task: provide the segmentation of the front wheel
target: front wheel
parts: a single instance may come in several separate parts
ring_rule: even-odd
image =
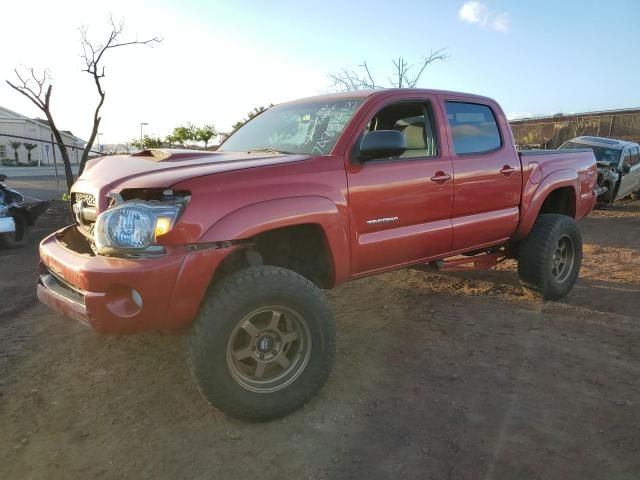
[[[335,323],[325,296],[312,282],[294,272],[279,267],[261,266],[248,268],[231,274],[212,289],[205,300],[188,338],[188,349],[190,368],[201,393],[214,406],[228,415],[242,419],[264,421],[284,416],[296,410],[317,393],[326,380],[332,368],[335,352]]]
[[[518,272],[520,277],[526,285],[540,293],[546,300],[557,300],[563,298],[571,291],[578,277],[582,259],[582,239],[576,223],[572,218],[563,215],[553,214],[544,214],[539,216],[529,235],[520,243],[518,251]]]

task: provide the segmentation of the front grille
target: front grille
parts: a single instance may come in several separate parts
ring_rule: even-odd
[[[96,199],[94,195],[89,193],[74,192],[71,198],[72,202],[72,206],[75,222],[81,232],[90,237],[93,237],[96,212]]]
[[[85,202],[86,207],[87,206],[96,207],[96,200],[94,195],[93,194],[85,193],[74,193],[73,196],[73,203],[75,203],[81,201]]]

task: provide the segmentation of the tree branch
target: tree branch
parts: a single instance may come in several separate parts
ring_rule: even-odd
[[[426,70],[428,66],[437,61],[442,61],[449,57],[444,53],[446,49],[440,49],[435,51],[431,51],[429,55],[423,59],[419,71],[411,78],[410,73],[416,65],[410,65],[404,57],[400,57],[392,60],[394,71],[387,79],[389,85],[396,88],[415,88],[421,77]],[[357,66],[362,70],[362,75],[356,71],[343,68],[340,72],[327,75],[332,82],[332,87],[339,91],[348,91],[364,89],[373,89],[384,88],[384,86],[377,83],[372,74],[366,61]]]
[[[105,76],[105,67],[101,63],[107,51],[112,49],[134,45],[144,45],[152,47],[163,40],[159,36],[144,40],[117,41],[124,30],[124,22],[122,18],[118,24],[110,17],[111,30],[105,43],[103,44],[95,44],[90,41],[88,37],[88,30],[85,26],[80,28],[82,51],[81,57],[85,63],[85,67],[82,71],[89,73],[92,77],[99,97],[93,116],[93,127],[87,144],[83,153],[79,170],[80,175],[84,169],[89,154],[98,133],[98,128],[101,121],[100,112],[105,100],[106,94],[101,81]]]

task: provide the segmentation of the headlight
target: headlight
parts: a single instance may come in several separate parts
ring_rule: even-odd
[[[99,215],[96,220],[95,231],[95,243],[98,253],[125,252],[133,253],[143,251],[153,245],[158,237],[169,232],[173,226],[183,207],[184,203],[177,203],[149,202],[137,200],[132,200],[117,204]]]

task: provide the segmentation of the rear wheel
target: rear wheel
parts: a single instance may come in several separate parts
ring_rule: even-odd
[[[280,417],[295,411],[318,392],[330,373],[335,353],[335,323],[323,293],[310,281],[294,272],[279,267],[259,266],[235,272],[215,286],[205,300],[188,338],[189,363],[195,380],[203,396],[213,405],[228,415],[244,419],[263,421]]]
[[[578,277],[581,265],[582,255],[582,239],[576,223],[572,218],[563,215],[553,214],[544,214],[539,216],[528,237],[519,244],[518,274],[526,285],[540,293],[546,300],[557,300],[563,298],[571,291]]]
[[[15,232],[11,233],[0,234],[0,245],[6,248],[16,248],[24,246],[26,244],[28,235],[29,228],[28,223],[24,215],[19,214],[13,217],[16,226]]]

